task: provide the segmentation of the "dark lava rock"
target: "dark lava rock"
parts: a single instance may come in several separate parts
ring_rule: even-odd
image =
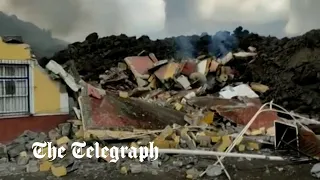
[[[276,104],[284,105],[285,108],[310,115],[320,115],[320,34],[320,30],[312,30],[301,36],[290,38],[279,39],[272,37],[262,37],[256,34],[251,34],[245,37],[240,38],[240,47],[245,49],[249,45],[256,47],[258,51],[259,55],[254,62],[248,65],[243,77],[243,80],[248,81],[263,82],[261,83],[268,85],[272,90],[266,94],[263,100],[268,101],[274,100]]]
[[[144,50],[150,53],[154,53],[158,59],[179,58],[187,56],[194,57],[205,54],[215,54],[217,49],[211,47],[217,46],[222,44],[234,50],[233,44],[237,43],[238,48],[245,50],[251,45],[257,48],[258,55],[255,60],[244,67],[240,65],[235,64],[242,75],[239,80],[246,82],[260,82],[269,86],[272,89],[267,93],[261,96],[262,100],[267,101],[274,100],[275,103],[282,105],[288,109],[312,115],[320,115],[320,30],[313,30],[301,36],[290,38],[277,39],[276,37],[266,37],[251,33],[239,26],[234,32],[235,36],[238,38],[238,42],[217,42],[215,38],[205,33],[200,36],[196,35],[190,36],[182,36],[153,41],[147,36],[143,36],[139,38],[123,35],[98,38],[98,34],[94,33],[90,34],[86,39],[86,41],[70,44],[67,49],[58,52],[51,58],[61,64],[73,59],[81,76],[84,76],[84,81],[97,80],[99,75],[128,56],[135,56]],[[225,41],[231,41],[229,37]],[[43,59],[44,64],[48,60]]]

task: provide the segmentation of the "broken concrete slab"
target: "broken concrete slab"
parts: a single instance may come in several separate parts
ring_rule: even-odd
[[[185,125],[184,117],[184,113],[171,109],[146,102],[140,99],[132,98],[121,98],[111,94],[107,94],[104,98],[100,100],[86,96],[87,97],[79,96],[79,103],[81,107],[81,112],[83,119],[83,123],[84,131],[88,133],[90,132],[103,139],[116,139],[129,138],[133,135],[140,134],[132,130],[139,129],[143,132],[151,130],[157,130],[165,128],[169,124],[174,124]],[[153,110],[157,108],[157,112]]]
[[[139,78],[145,79],[146,76],[150,77],[149,76],[149,70],[154,67],[154,63],[156,63],[148,56],[131,56],[133,57],[128,57],[124,59],[124,60],[134,75],[136,79]]]
[[[183,89],[188,90],[192,88],[190,87],[191,85],[187,77],[183,75],[182,75],[180,76],[176,79],[176,80],[179,85],[183,87]]]
[[[96,97],[94,98],[100,99],[106,94],[105,91],[105,90],[97,88],[87,83],[86,82],[86,87],[88,91],[87,91],[89,96]]]
[[[225,57],[220,58],[217,60],[220,64],[224,65],[231,61],[233,59],[233,55],[232,52],[229,52],[229,53],[224,56]]]
[[[199,72],[196,72],[192,73],[189,77],[189,78],[192,84],[196,84],[200,86],[202,86],[206,84],[207,82],[207,77],[203,74]]]
[[[182,66],[181,74],[188,76],[190,76],[192,73],[197,72],[197,64],[195,60],[191,60],[193,61],[186,61],[183,67]]]
[[[197,72],[198,72],[204,75],[207,75],[208,71],[209,73],[209,68],[211,63],[211,59],[209,58],[204,60],[203,60],[198,63],[197,66]]]
[[[216,60],[212,60],[209,68],[209,72],[216,72],[220,65]]]
[[[158,61],[154,63],[152,68],[150,69],[149,70],[150,73],[152,73],[158,69],[162,66],[168,63],[170,61],[166,60],[161,60],[159,61]]]
[[[164,84],[166,88],[169,88],[175,83],[171,82],[170,84],[170,80],[173,80],[176,74],[180,73],[184,64],[182,63],[171,62],[163,66],[161,66],[157,71],[156,69],[155,73],[154,73],[157,78]]]
[[[206,107],[209,109],[213,109],[217,111],[220,115],[238,124],[242,125],[246,125],[259,109],[262,105],[259,99],[243,98],[246,102],[235,99],[227,99],[219,98],[211,96],[205,96],[201,97],[195,97],[189,100],[188,103],[201,107]],[[267,129],[273,126],[275,120],[279,119],[276,112],[273,112],[263,112],[258,115],[256,119],[250,127],[250,129],[259,129],[263,127]]]
[[[78,92],[80,88],[80,87],[76,82],[73,76],[72,76],[63,69],[63,67],[56,62],[52,60],[50,60],[46,66],[46,70],[47,69],[55,74],[60,76],[64,81],[74,92]]]
[[[99,75],[100,83],[101,84],[109,83],[113,82],[117,82],[128,78],[128,76],[124,73],[125,67],[112,67],[114,68],[110,68],[110,70],[106,70],[104,74]],[[127,66],[126,64],[118,62],[118,66]],[[121,65],[122,64],[124,65]]]

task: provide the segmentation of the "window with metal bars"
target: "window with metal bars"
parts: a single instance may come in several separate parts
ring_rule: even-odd
[[[24,64],[0,64],[0,116],[13,115],[17,115],[28,114],[30,113],[29,82],[29,72],[28,65]]]

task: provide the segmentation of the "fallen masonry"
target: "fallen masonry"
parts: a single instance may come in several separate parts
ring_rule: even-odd
[[[167,169],[184,169],[186,178],[193,179],[205,176],[214,177],[225,175],[229,179],[235,179],[228,172],[225,158],[265,159],[273,161],[300,161],[320,159],[319,121],[293,111],[299,103],[292,105],[288,103],[300,100],[288,100],[295,95],[288,93],[284,99],[278,88],[288,89],[282,81],[287,82],[288,79],[282,79],[278,76],[271,80],[269,74],[274,74],[273,70],[268,70],[263,63],[268,57],[267,53],[275,46],[267,47],[272,39],[277,45],[281,43],[289,49],[293,48],[290,42],[304,42],[306,36],[318,33],[313,31],[292,40],[287,39],[279,40],[251,34],[243,34],[237,31],[235,37],[239,40],[238,46],[225,53],[218,49],[214,54],[197,52],[195,57],[174,57],[175,50],[167,52],[164,50],[172,48],[163,41],[158,41],[162,46],[153,45],[144,49],[133,47],[125,49],[120,48],[123,43],[133,43],[137,40],[123,35],[99,39],[93,34],[85,42],[72,44],[69,48],[79,51],[64,50],[48,60],[38,61],[48,72],[53,74],[69,87],[69,91],[75,102],[73,118],[47,133],[26,131],[9,144],[1,145],[0,154],[2,162],[8,166],[0,166],[0,171],[7,172],[14,166],[15,172],[19,170],[32,173],[40,171],[48,172],[57,177],[65,176],[69,173],[79,173],[89,163],[108,165],[111,159],[76,159],[72,157],[70,145],[74,142],[85,141],[89,146],[97,142],[106,147],[126,145],[132,147],[146,146],[151,142],[160,149],[160,158],[154,162],[147,160],[143,163],[128,159],[117,162],[113,168],[123,175],[150,172],[155,175]],[[47,156],[38,161],[32,156],[32,143],[48,141],[57,146],[62,146],[67,149],[65,158],[49,161]],[[309,102],[311,111],[301,109],[297,111],[315,115],[315,111],[319,108],[315,102]],[[272,61],[265,64],[283,66],[278,62],[274,62],[277,56],[271,52]],[[298,91],[305,92],[301,86],[288,81],[290,88],[297,87]],[[319,176],[317,164],[312,170],[312,175]],[[145,44],[152,43],[147,37],[141,37],[138,41],[145,40]],[[267,76],[263,77],[257,70],[266,71]],[[102,44],[106,49],[96,50],[97,46]],[[198,37],[200,42],[209,36]],[[211,156],[211,162],[202,158]],[[204,46],[199,42],[198,51]],[[288,69],[287,74],[296,70]],[[277,53],[281,53],[284,49],[279,49]],[[97,68],[94,73],[91,68]],[[121,49],[116,53],[115,48]],[[305,104],[306,100],[299,102]]]

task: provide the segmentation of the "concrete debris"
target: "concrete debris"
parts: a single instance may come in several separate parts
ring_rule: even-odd
[[[14,158],[18,156],[19,156],[20,152],[25,151],[26,149],[24,144],[12,144],[8,146],[8,153],[9,157]]]
[[[128,173],[128,169],[124,166],[125,167],[121,167],[120,172],[122,174],[126,175]]]
[[[221,58],[220,58],[217,60],[220,64],[225,65],[226,64],[233,59],[233,55],[232,52],[229,52],[228,54]]]
[[[253,82],[249,84],[251,85],[250,86],[252,90],[260,93],[264,93],[268,91],[269,89],[269,87],[265,85],[258,83]]]
[[[30,160],[26,167],[27,172],[34,173],[34,172],[38,172],[39,170],[39,166],[38,161],[34,160]]]
[[[237,58],[243,58],[252,57],[257,55],[257,53],[249,52],[236,52],[238,53],[234,53],[233,56],[235,56]]]
[[[52,162],[47,160],[45,161],[40,163],[40,164],[39,168],[40,172],[46,172],[50,170],[52,165]]]
[[[142,171],[142,165],[140,164],[130,164],[130,172],[134,174],[141,173]]]
[[[313,166],[311,170],[311,175],[316,178],[320,179],[320,163],[318,163],[314,165]]]
[[[215,165],[209,165],[206,170],[206,175],[210,177],[216,177],[222,174],[223,170],[222,170],[221,166]]]
[[[12,142],[5,145],[0,145],[0,157],[5,162],[13,162],[25,168],[27,172],[50,172],[57,177],[62,177],[78,169],[80,162],[70,157],[70,143],[77,141],[86,141],[90,143],[98,141],[109,145],[109,140],[115,141],[130,140],[128,144],[132,147],[146,146],[151,142],[161,150],[189,149],[195,152],[201,149],[206,149],[208,154],[212,153],[220,153],[233,154],[234,147],[238,153],[247,156],[244,151],[262,151],[268,145],[285,141],[287,137],[281,138],[275,126],[276,121],[283,119],[271,107],[264,107],[260,100],[260,96],[268,95],[273,87],[258,83],[265,81],[248,82],[244,83],[238,82],[241,78],[237,68],[253,60],[258,56],[257,48],[251,47],[246,47],[249,52],[227,50],[214,55],[203,55],[196,58],[185,58],[180,61],[173,59],[164,59],[158,60],[154,54],[146,54],[146,50],[137,56],[126,57],[114,67],[100,69],[97,78],[99,82],[86,82],[74,73],[70,73],[53,60],[49,61],[45,68],[61,78],[68,87],[72,102],[73,115],[68,121],[45,133],[26,131]],[[185,159],[169,159],[173,156],[161,154],[159,160],[151,162],[148,168],[136,163],[121,164],[117,166],[121,174],[125,175],[129,173],[136,174],[152,169],[152,174],[156,174],[166,163],[180,169],[185,168],[187,179],[196,179],[200,177],[198,157],[190,156]],[[301,151],[313,156],[319,157],[320,147],[316,134],[298,123],[302,117],[287,112],[287,115],[296,117],[294,122],[299,124],[298,134],[290,134],[290,141],[299,138],[297,146]],[[66,147],[66,158],[55,161],[49,161],[47,156],[37,162],[30,154],[32,144],[38,141],[42,142],[48,140],[58,146]],[[219,154],[219,163],[202,165],[201,170],[205,170],[206,176],[215,177],[221,175],[223,171],[227,174],[222,162],[224,155]],[[313,176],[318,177],[320,171],[317,164],[310,170]],[[110,157],[103,159],[91,159],[90,161],[110,162]],[[253,154],[252,156],[263,156],[268,158],[270,154],[262,155]],[[289,149],[291,148],[282,146],[274,149]],[[42,151],[47,152],[48,147]],[[311,145],[314,149],[308,149]],[[279,131],[284,134],[285,130]]]
[[[235,87],[228,86],[222,89],[219,93],[221,97],[226,99],[230,99],[234,97],[242,97],[255,98],[259,98],[259,96],[247,85],[243,84]]]
[[[179,76],[176,80],[183,88],[184,89],[186,90],[191,89],[190,85],[191,85],[188,79],[184,75],[180,75],[182,76]]]
[[[49,131],[48,135],[50,139],[50,140],[54,142],[61,137],[63,136],[59,133],[59,130],[55,129],[53,129]]]
[[[173,163],[173,166],[179,167],[182,167],[184,165],[182,161],[173,161],[172,165]]]
[[[256,48],[251,46],[249,46],[248,49],[250,52],[256,52]]]
[[[199,177],[200,173],[197,169],[193,168],[189,169],[186,171],[186,178],[189,179],[197,179]]]
[[[17,159],[17,164],[20,165],[24,165],[28,164],[30,158],[26,151],[22,151],[22,153],[21,151]]]
[[[54,176],[58,177],[62,177],[67,175],[67,171],[66,167],[58,165],[52,165],[51,167],[51,171]]]
[[[63,69],[63,67],[59,65],[59,64],[52,60],[51,59],[47,65],[46,64],[46,69],[47,69],[55,74],[60,76],[64,81],[74,92],[78,92],[80,88],[80,85],[78,85],[73,76],[72,76]]]
[[[64,123],[59,125],[59,129],[61,129],[61,135],[64,136],[69,136],[71,132],[71,124],[69,123]]]

